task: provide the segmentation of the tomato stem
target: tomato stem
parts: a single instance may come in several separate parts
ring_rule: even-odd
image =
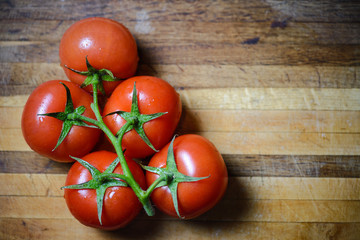
[[[154,189],[156,189],[158,187],[159,183],[163,182],[166,179],[164,178],[166,177],[162,176],[158,178],[149,186],[144,194],[144,197],[149,198]]]
[[[145,192],[136,181],[131,172],[126,161],[122,148],[122,140],[124,135],[133,124],[131,121],[125,123],[120,130],[117,137],[114,135],[104,122],[101,114],[99,109],[98,98],[98,88],[97,84],[93,84],[93,103],[91,106],[95,114],[97,121],[93,120],[93,119],[88,122],[95,124],[104,132],[111,142],[118,156],[119,157],[114,160],[116,164],[120,162],[123,172],[124,176],[126,177],[126,181],[132,189],[139,200],[142,204],[146,213],[150,216],[154,216],[154,210],[149,199],[149,194],[145,194],[149,191]],[[82,120],[88,121],[87,117],[81,116]]]

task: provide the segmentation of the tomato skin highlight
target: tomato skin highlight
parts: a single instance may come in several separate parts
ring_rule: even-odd
[[[178,186],[178,205],[180,214],[184,219],[191,219],[197,217],[215,206],[220,200],[224,194],[228,183],[228,175],[225,163],[221,155],[212,143],[202,136],[191,134],[179,136],[175,139],[173,147],[175,159],[179,172],[192,177],[205,177],[210,176],[209,178],[203,179],[196,182],[181,182]],[[158,209],[167,214],[174,217],[178,217],[174,207],[172,196],[168,187],[164,186],[154,190],[151,196],[152,201]],[[154,167],[158,167],[165,168],[169,144],[152,157],[148,165]],[[156,173],[146,172],[146,180],[148,187],[159,177]]]
[[[61,40],[59,48],[59,53],[61,64],[68,78],[73,82],[81,85],[86,77],[76,73],[64,67],[64,65],[70,68],[80,71],[86,71],[87,69],[85,58],[87,56],[90,63],[95,69],[107,69],[111,71],[115,77],[122,79],[128,78],[134,75],[136,71],[139,58],[138,55],[136,41],[130,32],[125,26],[118,22],[110,19],[99,17],[92,17],[78,21],[69,27],[64,34]],[[109,95],[121,81],[103,82],[104,88],[107,95]],[[92,87],[89,86],[84,89],[92,93]]]
[[[136,85],[140,114],[150,114],[162,112],[168,112],[160,117],[145,123],[144,128],[145,133],[155,148],[159,150],[170,141],[176,128],[181,116],[182,108],[180,96],[170,84],[159,78],[148,76],[137,76],[126,80],[119,85],[114,91],[108,100],[104,108],[103,114],[104,116],[108,114],[119,110],[129,112],[131,111],[132,93],[135,81]],[[125,134],[122,143],[123,150],[126,148],[125,155],[135,158],[143,158],[154,154],[154,151],[145,143],[134,129]],[[115,135],[126,121],[116,114],[104,117],[104,122]]]
[[[64,112],[66,103],[66,91],[64,87],[60,82],[64,83],[70,90],[73,101],[74,107],[85,106],[86,109],[83,115],[95,119],[95,116],[90,107],[93,98],[88,93],[72,82],[59,80],[52,80],[39,85],[30,95],[26,103],[23,111],[21,123],[23,136],[31,149],[40,154],[53,160],[61,162],[73,162],[74,160],[68,156],[82,157],[92,150],[100,137],[101,131],[98,129],[86,127],[73,126],[63,142],[53,151],[61,132],[63,121],[47,116],[38,116],[38,114],[42,114],[54,112]]]
[[[79,190],[75,189],[65,189],[64,196],[68,207],[73,216],[84,225],[107,230],[114,230],[125,226],[131,222],[138,214],[142,208],[141,204],[133,191],[130,187],[109,187],[105,193],[102,212],[102,225],[100,225],[97,214],[96,189],[83,189]],[[97,151],[84,156],[82,159],[86,161],[98,169],[100,172],[104,172],[117,156],[115,153],[107,151]],[[69,171],[65,185],[67,186],[86,182],[92,179],[90,172],[78,162],[75,162]],[[143,171],[139,165],[131,159],[126,158],[130,170],[136,180],[142,188],[146,187],[145,179]],[[122,174],[122,168],[119,164],[112,173],[117,173]]]

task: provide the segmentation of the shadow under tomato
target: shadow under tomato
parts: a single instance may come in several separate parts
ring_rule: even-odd
[[[190,110],[183,104],[182,108],[182,112],[177,129],[176,129],[175,133],[179,135],[192,134],[194,133],[203,131],[200,121],[199,116],[197,116],[197,114]]]
[[[228,187],[223,197],[220,202],[207,212],[197,218],[189,221],[192,223],[205,227],[210,227],[209,222],[220,222],[218,221],[226,222],[229,224],[241,221],[246,218],[247,215],[251,209],[248,199],[250,199],[249,193],[247,192],[247,188],[240,178],[234,177],[229,176],[229,180]]]
[[[159,223],[158,219],[153,219],[145,217],[145,213],[141,216],[140,216],[132,222],[127,225],[126,227],[122,228],[112,231],[102,231],[101,235],[103,235],[105,239],[152,239],[153,236],[157,236],[158,230],[162,227]]]
[[[137,70],[135,74],[137,76],[147,75],[148,76],[161,77],[157,71],[153,66],[153,64],[159,64],[160,59],[157,55],[156,57],[156,50],[154,53],[154,49],[148,48],[146,47],[146,43],[145,43],[140,39],[136,39],[137,42],[139,59],[138,66]]]

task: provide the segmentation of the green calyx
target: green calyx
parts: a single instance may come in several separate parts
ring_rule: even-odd
[[[125,131],[127,132],[133,129],[137,132],[142,139],[150,148],[156,152],[158,151],[153,145],[148,138],[145,133],[143,126],[145,123],[162,116],[163,115],[167,112],[163,112],[151,114],[141,114],[139,110],[138,103],[137,92],[136,88],[136,84],[134,81],[134,85],[132,95],[132,101],[131,112],[119,111],[113,112],[106,115],[106,116],[114,114],[117,114],[127,121],[128,125]],[[118,136],[123,129],[120,129],[117,134]]]
[[[68,87],[63,83],[60,83],[65,87],[67,99],[64,112],[57,112],[41,114],[38,114],[38,116],[46,116],[55,118],[59,120],[63,121],[62,129],[58,140],[56,145],[52,151],[54,151],[63,141],[70,131],[73,125],[79,126],[95,128],[98,128],[95,126],[86,124],[84,121],[80,120],[78,116],[82,115],[85,111],[87,109],[83,106],[80,106],[75,109],[73,105],[73,103],[70,91]]]
[[[143,169],[147,171],[155,173],[159,175],[159,179],[161,179],[157,184],[155,188],[166,186],[168,186],[172,196],[174,207],[179,218],[184,218],[180,214],[178,204],[178,199],[177,194],[178,184],[182,182],[194,182],[202,180],[210,177],[211,176],[203,177],[193,177],[185,175],[179,172],[176,165],[174,153],[173,148],[173,144],[175,137],[172,140],[168,149],[166,167],[164,168],[159,168],[148,166],[142,165]]]
[[[65,65],[64,67],[72,71],[81,75],[87,76],[85,80],[82,84],[81,86],[82,88],[88,86],[92,84],[97,84],[98,86],[99,91],[105,96],[105,91],[103,86],[102,81],[116,81],[121,80],[116,78],[110,70],[106,69],[101,69],[99,70],[93,67],[89,62],[86,55],[86,61],[87,71],[79,71],[71,68]]]
[[[86,182],[78,184],[66,186],[62,187],[62,189],[95,189],[96,191],[97,210],[98,216],[98,220],[102,226],[102,212],[105,193],[107,188],[112,187],[120,186],[124,187],[128,187],[127,183],[120,180],[126,180],[126,176],[120,174],[112,173],[118,164],[118,158],[116,158],[108,168],[103,172],[101,172],[96,168],[87,162],[79,158],[71,157],[78,162],[83,166],[91,173],[92,179]]]

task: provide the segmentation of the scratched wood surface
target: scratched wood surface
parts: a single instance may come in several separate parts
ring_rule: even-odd
[[[360,239],[360,4],[350,1],[155,1],[63,1],[9,0],[0,2],[0,239],[236,239]],[[194,220],[182,221],[170,218],[159,212],[153,218],[141,213],[128,227],[112,232],[105,232],[85,227],[76,221],[68,211],[61,190],[71,164],[56,163],[33,152],[26,144],[21,134],[20,121],[23,106],[32,90],[41,83],[53,79],[67,79],[59,65],[58,48],[61,37],[65,30],[76,21],[90,16],[100,16],[114,19],[126,25],[136,38],[139,47],[140,61],[137,75],[151,75],[163,78],[173,85],[181,95],[184,111],[178,130],[178,134],[195,133],[208,137],[220,150],[229,170],[229,187],[223,199],[214,209]]]

